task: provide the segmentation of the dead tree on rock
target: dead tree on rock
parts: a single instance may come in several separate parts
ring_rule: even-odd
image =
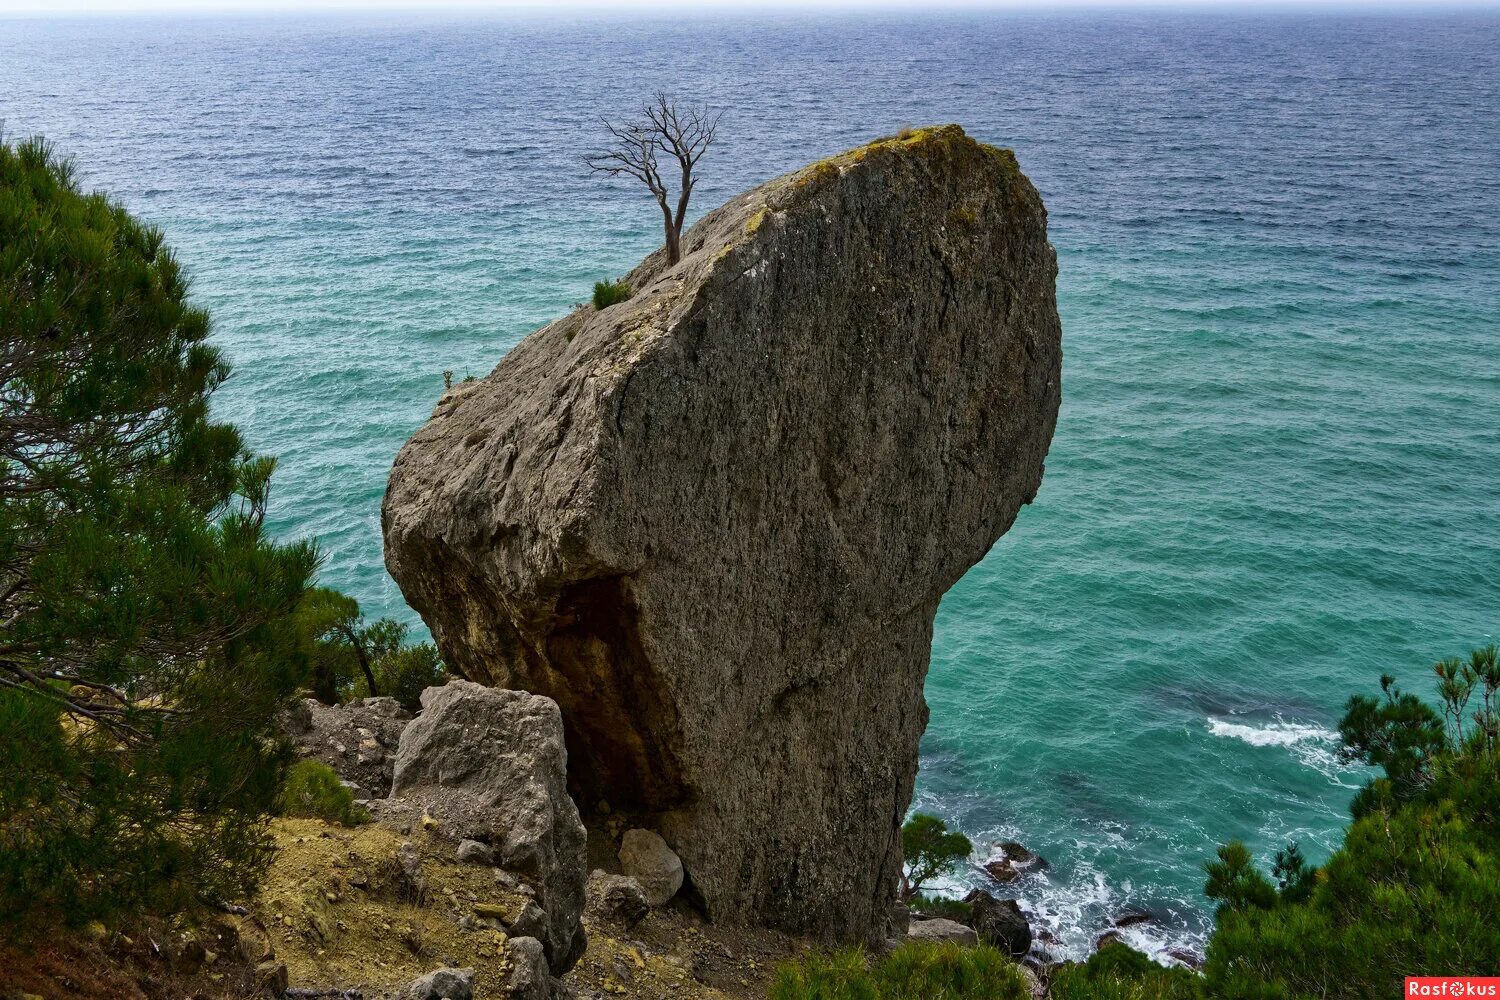
[[[653,101],[642,107],[643,118],[617,123],[601,118],[601,123],[614,141],[608,150],[584,159],[592,171],[613,176],[629,175],[648,186],[662,211],[669,266],[677,263],[681,256],[680,240],[686,212],[695,182],[694,169],[715,138],[722,112],[711,112],[707,106],[681,107],[665,93],[657,93]],[[658,154],[679,166],[681,178],[674,212],[668,187],[658,166]]]

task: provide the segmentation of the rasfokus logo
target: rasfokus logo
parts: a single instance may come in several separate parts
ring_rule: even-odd
[[[1406,977],[1404,997],[1463,998],[1500,998],[1500,977]]]

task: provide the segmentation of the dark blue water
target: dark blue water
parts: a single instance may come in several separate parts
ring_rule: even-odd
[[[1500,15],[1019,14],[643,20],[367,17],[0,21],[0,116],[11,136],[42,132],[77,158],[85,176],[168,230],[238,372],[217,402],[258,447],[281,456],[273,527],[322,541],[326,581],[356,595],[370,613],[412,617],[381,567],[377,509],[392,455],[435,403],[444,370],[481,375],[522,336],[657,245],[655,209],[638,191],[590,178],[580,158],[597,140],[593,117],[622,111],[659,86],[729,111],[697,196],[701,210],[754,183],[905,124],[958,121],[983,140],[1012,147],[1050,206],[1066,344],[1063,410],[1041,495],[997,548],[946,599],[938,623],[919,804],[960,823],[986,856],[994,839],[1014,835],[1049,857],[1054,867],[1013,887],[1075,952],[1124,906],[1155,907],[1167,923],[1130,932],[1146,947],[1197,938],[1204,923],[1199,864],[1217,842],[1239,835],[1262,853],[1295,835],[1315,858],[1337,841],[1355,774],[1337,763],[1330,729],[1346,696],[1390,670],[1421,689],[1425,665],[1493,635],[1500,591]]]

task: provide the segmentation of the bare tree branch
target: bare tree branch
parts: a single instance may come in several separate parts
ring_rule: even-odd
[[[711,111],[707,106],[681,107],[666,93],[658,91],[652,102],[642,106],[642,119],[618,123],[601,119],[602,126],[613,140],[609,148],[601,153],[584,157],[591,171],[609,176],[629,176],[646,185],[661,209],[669,266],[681,259],[681,233],[695,182],[694,169],[715,140],[722,113]],[[658,164],[658,153],[676,163],[680,176],[675,208]]]

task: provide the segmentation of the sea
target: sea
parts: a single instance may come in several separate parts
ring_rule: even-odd
[[[590,175],[581,157],[603,143],[598,117],[627,115],[657,89],[724,110],[720,139],[702,165],[694,215],[769,177],[902,127],[956,121],[984,141],[1012,148],[1048,206],[1065,347],[1062,409],[1037,502],[942,601],[926,690],[931,709],[914,807],[942,816],[974,840],[975,858],[944,887],[982,886],[1020,899],[1056,956],[1080,956],[1122,914],[1151,914],[1124,935],[1156,956],[1202,947],[1211,918],[1201,865],[1224,840],[1244,839],[1263,865],[1290,839],[1318,862],[1339,843],[1363,770],[1340,760],[1335,729],[1346,699],[1389,673],[1427,695],[1434,661],[1495,640],[1500,601],[1500,11],[1287,11],[1228,10],[815,13],[422,13],[41,17],[0,19],[0,126],[11,140],[41,133],[75,161],[81,177],[165,230],[235,370],[214,406],[278,463],[270,525],[279,537],[318,539],[324,582],[355,595],[367,614],[420,623],[383,569],[378,512],[392,456],[429,415],[445,379],[486,374],[518,340],[660,245],[659,214],[643,189]],[[977,866],[1013,838],[1049,861],[1007,886],[989,885]]]

